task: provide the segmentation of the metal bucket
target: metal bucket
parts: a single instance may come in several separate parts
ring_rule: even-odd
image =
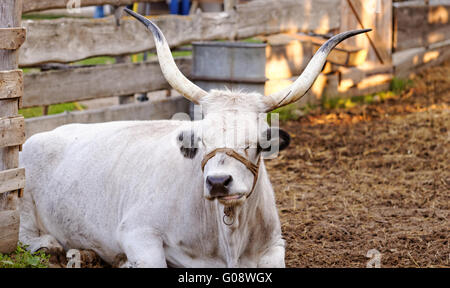
[[[242,90],[245,92],[258,92],[264,95],[264,88],[266,80],[265,72],[266,60],[266,44],[260,43],[232,42],[193,42],[193,79],[197,85],[207,91],[214,89],[222,89],[226,88],[236,90]]]

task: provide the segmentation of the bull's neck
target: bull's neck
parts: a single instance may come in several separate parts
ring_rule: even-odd
[[[257,221],[256,216],[257,209],[264,196],[265,195],[260,195],[265,191],[259,188],[259,179],[255,186],[255,189],[242,205],[233,207],[231,209],[231,216],[227,217],[225,211],[225,207],[216,201],[216,214],[220,243],[223,243],[223,249],[226,262],[228,268],[238,267],[239,263],[239,259],[247,247],[248,243],[248,238],[252,233],[251,229],[256,226],[251,223]]]

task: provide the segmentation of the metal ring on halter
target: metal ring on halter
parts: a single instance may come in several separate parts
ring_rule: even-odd
[[[235,220],[233,216],[231,217],[227,215],[224,214],[223,217],[223,223],[228,226],[230,226],[234,224],[234,220]],[[225,219],[227,218],[231,218],[232,222],[231,220],[231,223],[227,223]]]
[[[225,225],[230,226],[233,224],[235,219],[233,213],[233,208],[231,207],[224,207],[224,211],[223,222]],[[225,219],[227,218],[231,218],[231,223],[227,223]]]

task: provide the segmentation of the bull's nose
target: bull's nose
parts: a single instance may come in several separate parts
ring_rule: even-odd
[[[228,189],[232,181],[232,176],[230,175],[220,175],[216,176],[207,176],[206,181],[207,186],[210,191],[211,196],[217,196],[228,193]]]

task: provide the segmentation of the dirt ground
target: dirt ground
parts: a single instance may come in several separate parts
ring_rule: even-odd
[[[354,107],[350,109],[317,110],[297,120],[283,123],[282,127],[291,134],[292,140],[290,147],[277,158],[266,162],[276,195],[283,233],[286,243],[286,266],[291,267],[365,267],[371,258],[366,257],[369,250],[377,249],[381,267],[450,267],[450,154],[450,61],[442,65],[430,69],[414,78],[414,87],[382,103]],[[83,250],[82,267],[109,267],[92,252]]]
[[[450,267],[450,154],[450,60],[443,65],[429,69],[414,79],[414,87],[397,96],[382,103],[354,107],[350,109],[318,110],[295,121],[286,122],[281,126],[292,135],[292,145],[279,158],[269,161],[267,165],[276,194],[283,232],[287,244],[286,261],[287,267],[365,267],[370,258],[366,257],[369,250],[376,249],[381,253],[381,267]]]

